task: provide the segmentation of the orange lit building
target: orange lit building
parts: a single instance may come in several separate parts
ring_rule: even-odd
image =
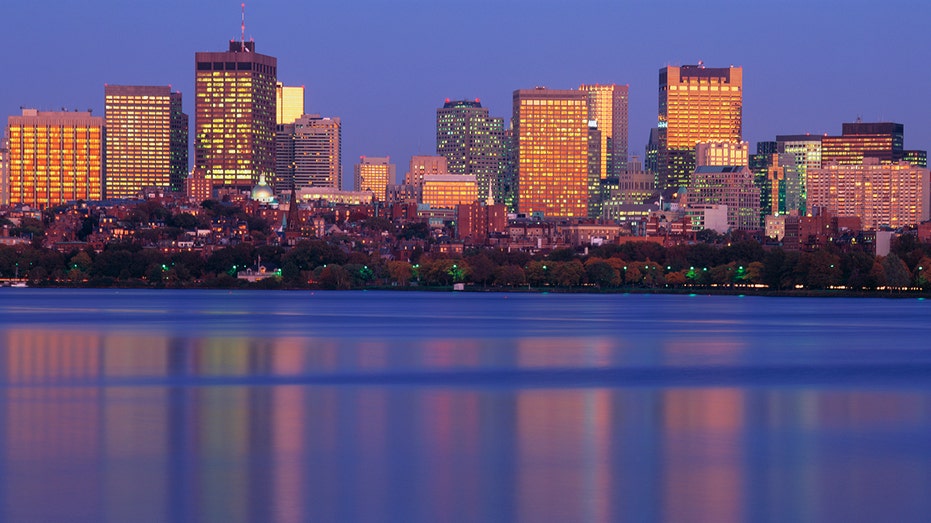
[[[629,86],[612,84],[602,85],[596,84],[588,85],[582,84],[579,90],[589,93],[589,119],[597,122],[597,128],[601,131],[600,142],[601,155],[598,169],[600,180],[610,176],[618,176],[626,170],[628,154],[628,108]]]
[[[472,175],[437,174],[423,176],[423,184],[422,203],[429,204],[431,208],[447,208],[452,209],[461,204],[472,203],[478,199],[478,195],[476,177]]]
[[[188,168],[188,116],[183,113],[181,92],[172,92],[170,86],[137,86],[105,85],[105,149],[106,153],[105,180],[105,194],[107,198],[126,198],[134,196],[145,187],[169,188],[175,191],[182,191]]]
[[[386,188],[389,183],[394,183],[395,179],[396,171],[395,165],[390,163],[390,157],[370,157],[362,156],[359,163],[355,165],[354,171],[354,189],[357,191],[371,191],[374,195],[375,200],[382,202],[386,201]]]
[[[304,102],[305,90],[304,86],[285,86],[280,82],[276,82],[276,123],[280,125],[293,123],[304,114]]]
[[[195,168],[203,169],[205,176],[217,185],[232,187],[242,190],[251,190],[263,175],[268,180],[274,180],[275,157],[277,58],[256,53],[254,42],[231,41],[228,52],[196,52],[195,91],[195,115],[194,162]]]
[[[8,155],[9,203],[14,205],[22,203],[44,208],[75,200],[102,200],[103,162],[103,118],[91,116],[91,112],[43,112],[32,109],[23,109],[21,116],[8,117],[7,136],[9,140]]]
[[[659,70],[658,156],[657,161],[659,189],[683,187],[688,186],[690,176],[696,167],[695,148],[698,142],[740,142],[742,135],[742,67],[716,68],[707,68],[701,65],[669,66]]]
[[[585,217],[588,212],[588,172],[589,168],[588,119],[588,93],[575,90],[554,90],[539,88],[530,90],[518,90],[513,93],[513,124],[517,157],[517,211],[525,214],[542,213],[546,216],[565,217]]]
[[[845,217],[856,216],[861,218],[864,230],[874,230],[884,226],[895,228],[907,225],[916,225],[929,219],[929,184],[931,180],[928,169],[913,166],[905,162],[884,165],[878,158],[865,158],[862,164],[856,165],[825,164],[819,169],[813,169],[808,172],[807,189],[809,210],[819,206],[836,216]]]
[[[449,174],[447,157],[443,156],[432,156],[416,155],[411,157],[408,174],[405,177],[405,185],[422,185],[424,180],[424,175]],[[466,173],[457,173],[461,175]]]

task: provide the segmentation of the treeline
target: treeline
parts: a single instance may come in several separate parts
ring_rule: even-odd
[[[890,255],[877,257],[864,250],[841,251],[831,247],[813,252],[798,252],[764,248],[750,238],[736,238],[727,243],[685,245],[665,247],[648,241],[592,247],[585,253],[563,248],[542,256],[491,249],[472,249],[459,256],[414,252],[411,261],[388,261],[353,247],[350,241],[308,240],[289,248],[245,244],[222,248],[205,257],[197,252],[169,253],[132,244],[111,244],[100,254],[87,249],[66,254],[33,246],[0,246],[0,278],[26,277],[32,286],[76,286],[109,287],[119,286],[232,288],[239,287],[296,289],[307,288],[342,289],[419,286],[447,287],[459,282],[485,288],[645,289],[747,287],[770,290],[845,288],[852,291],[931,289],[931,246],[918,243],[914,236],[904,235],[894,241]],[[277,276],[253,283],[236,278],[239,271],[258,268],[259,262]]]

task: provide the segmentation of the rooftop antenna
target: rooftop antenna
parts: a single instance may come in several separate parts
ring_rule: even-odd
[[[245,3],[242,3],[241,6],[242,11],[241,32],[241,51],[246,52],[245,39]]]

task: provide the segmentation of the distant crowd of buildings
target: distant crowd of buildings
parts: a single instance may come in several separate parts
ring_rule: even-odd
[[[784,135],[757,144],[755,155],[742,139],[742,67],[712,68],[703,65],[669,66],[659,71],[658,125],[650,133],[642,163],[628,148],[628,86],[590,84],[571,90],[539,88],[514,90],[510,126],[475,100],[447,100],[436,112],[436,155],[413,156],[402,180],[389,157],[362,156],[354,166],[351,188],[342,188],[342,126],[340,118],[304,113],[304,87],[286,86],[277,81],[277,59],[257,52],[253,41],[231,41],[227,51],[195,53],[193,168],[189,167],[189,117],[182,111],[181,94],[166,86],[105,85],[105,113],[25,109],[8,119],[0,151],[0,215],[14,216],[78,201],[117,205],[154,188],[196,204],[208,199],[247,200],[257,214],[275,215],[281,230],[292,207],[319,216],[355,206],[357,214],[386,217],[400,222],[421,220],[438,227],[454,225],[459,240],[484,244],[544,244],[555,237],[607,241],[646,236],[689,240],[700,230],[755,232],[774,241],[812,243],[804,234],[817,222],[836,235],[916,226],[928,220],[931,193],[926,151],[905,149],[902,123],[844,123],[840,136]]]

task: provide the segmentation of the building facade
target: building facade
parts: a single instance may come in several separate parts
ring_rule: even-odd
[[[76,200],[101,200],[103,196],[103,118],[92,116],[90,112],[44,112],[33,109],[22,109],[22,116],[9,116],[7,130],[8,143],[9,204],[26,204],[44,208]]]
[[[137,86],[105,85],[105,159],[104,193],[107,198],[126,198],[134,196],[145,187],[167,188],[177,192],[184,191],[184,181],[188,174],[188,116],[182,112],[182,97],[180,92],[172,92],[170,86]]]
[[[435,156],[415,155],[411,157],[408,171],[403,182],[407,185],[422,185],[424,181],[424,176],[429,175],[449,174],[448,161],[446,157],[442,156]]]
[[[611,176],[617,176],[626,170],[628,154],[628,124],[629,86],[613,84],[602,85],[598,84],[582,84],[579,89],[589,94],[589,120],[597,122],[597,127],[601,133],[599,148],[602,152],[599,164],[598,173],[601,179]]]
[[[699,142],[696,146],[696,167],[709,166],[749,166],[749,144],[745,142]]]
[[[695,147],[698,142],[742,142],[742,67],[716,68],[707,68],[700,64],[694,65],[664,67],[659,73],[658,148],[657,159],[658,185],[661,190],[689,186],[689,178],[696,166]]]
[[[503,119],[489,116],[489,110],[483,107],[478,99],[473,101],[465,100],[451,101],[447,98],[443,107],[436,110],[436,155],[446,157],[449,174],[475,175],[480,194],[487,194],[490,185],[497,201],[505,201],[505,189],[501,183],[502,173],[505,166],[505,136]]]
[[[454,209],[461,204],[473,203],[478,200],[477,182],[474,176],[470,175],[440,174],[425,175],[422,184],[422,203],[427,204],[432,208],[441,208]]]
[[[588,93],[575,90],[555,90],[537,88],[529,90],[518,90],[513,92],[513,129],[516,142],[517,184],[517,211],[526,214],[541,213],[546,216],[563,217],[585,217],[588,213],[588,180],[589,168],[588,117]]]
[[[231,41],[228,52],[198,52],[195,56],[195,112],[194,167],[204,171],[204,176],[217,186],[225,186],[249,191],[263,175],[266,179],[273,179],[275,172],[275,161],[277,60],[273,57],[256,53],[254,42]]]
[[[309,187],[329,187],[339,189],[342,171],[341,152],[341,120],[337,117],[331,118],[313,114],[299,116],[293,123],[279,125],[276,135],[276,148],[274,189],[279,194],[290,192],[292,188],[301,189]]]
[[[354,191],[371,191],[374,195],[374,199],[380,202],[386,202],[386,190],[388,183],[395,183],[396,169],[395,165],[390,163],[390,157],[370,157],[362,156],[359,163],[355,165],[354,172]]]
[[[865,158],[876,158],[882,163],[896,163],[904,157],[904,124],[886,122],[874,123],[859,122],[843,123],[841,136],[823,136],[822,141],[822,150],[821,154],[822,166],[832,162],[842,165],[855,165],[863,163]]]
[[[928,169],[914,166],[902,161],[892,164],[882,163],[879,158],[867,158],[859,165],[843,165],[833,162],[824,165],[819,169],[814,169],[808,172],[807,188],[809,209],[820,208],[840,217],[859,217],[865,230],[874,230],[883,227],[897,227],[918,224],[929,219],[929,184],[931,180]]]
[[[687,202],[688,206],[703,205],[727,205],[727,220],[730,229],[752,231],[760,228],[760,189],[754,184],[752,171],[746,166],[707,166],[695,168],[687,193]]]
[[[285,86],[280,82],[276,82],[276,124],[280,125],[293,123],[305,113],[305,90],[304,86]]]

